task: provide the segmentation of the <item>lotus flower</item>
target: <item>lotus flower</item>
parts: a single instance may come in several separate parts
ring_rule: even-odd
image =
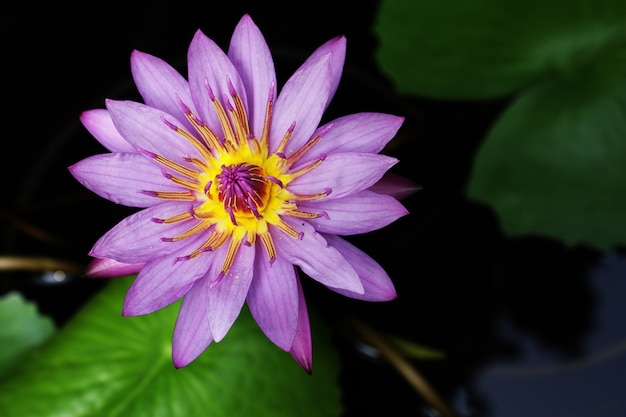
[[[286,82],[278,95],[273,59],[261,33],[248,14],[236,26],[227,54],[199,30],[188,48],[188,81],[162,59],[136,50],[131,53],[132,76],[144,102],[106,100],[106,109],[85,110],[80,119],[86,128],[110,153],[91,156],[68,168],[75,178],[93,193],[119,204],[141,208],[104,234],[89,252],[94,259],[85,274],[98,278],[138,273],[126,295],[122,311],[125,316],[146,315],[183,298],[174,330],[172,350],[174,367],[183,367],[193,361],[213,342],[223,340],[245,303],[265,335],[278,347],[291,353],[300,366],[310,373],[312,365],[311,337],[307,310],[298,271],[340,294],[368,301],[389,301],[397,296],[393,285],[385,271],[370,257],[340,236],[364,233],[383,227],[408,213],[396,197],[406,191],[406,182],[383,176],[398,160],[377,153],[393,138],[404,118],[380,113],[351,114],[319,127],[323,113],[337,88],[345,59],[346,39],[338,36],[319,47]]]

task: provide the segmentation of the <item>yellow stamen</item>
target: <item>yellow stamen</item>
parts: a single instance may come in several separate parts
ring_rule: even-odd
[[[189,256],[189,258],[193,258],[208,250],[214,250],[222,245],[229,236],[229,233],[225,232],[220,232],[214,231],[211,235],[203,244],[192,252]]]
[[[188,212],[184,212],[161,220],[160,222],[164,224],[170,224],[193,219],[194,217]]]
[[[300,239],[302,237],[300,233],[296,231],[293,227],[279,218],[278,222],[273,223],[277,228],[285,233],[290,236],[294,238]]]
[[[320,165],[326,155],[292,172],[288,172],[290,168],[317,144],[329,129],[325,128],[288,157],[285,153],[296,126],[295,122],[286,130],[275,151],[270,155],[269,145],[274,103],[272,89],[267,100],[261,135],[255,137],[251,134],[250,121],[242,99],[228,79],[229,94],[216,98],[207,83],[208,94],[221,127],[216,126],[210,127],[181,102],[186,119],[196,131],[192,133],[163,119],[168,126],[197,149],[198,155],[181,155],[183,163],[173,162],[160,155],[144,151],[164,168],[163,173],[172,183],[185,189],[184,191],[144,191],[144,193],[165,200],[195,202],[188,211],[163,219],[153,219],[156,223],[170,224],[193,220],[188,228],[176,236],[163,238],[162,241],[175,242],[194,237],[202,242],[186,256],[178,257],[177,262],[195,258],[205,252],[214,251],[228,244],[218,278],[210,285],[217,285],[233,266],[242,244],[252,246],[260,241],[271,264],[278,257],[273,237],[267,227],[274,227],[288,237],[280,235],[279,239],[302,239],[304,234],[298,231],[285,220],[287,216],[297,219],[309,220],[327,216],[325,212],[311,213],[298,209],[298,201],[313,201],[322,199],[330,193],[330,188],[320,193],[300,195],[290,192],[287,186],[292,180],[310,172]]]
[[[223,128],[226,141],[235,144],[239,143],[238,142],[227,114],[224,108],[221,103],[216,97],[212,97],[211,100],[213,104],[222,127]]]
[[[234,111],[230,113],[233,114],[237,130],[241,140],[246,139],[250,132],[249,129],[249,125],[246,111],[243,103],[239,94],[233,94],[232,97],[235,105]]]
[[[176,242],[185,239],[194,235],[200,232],[205,231],[210,224],[209,222],[202,220],[195,224],[191,228],[184,232],[172,238],[166,239],[168,241]]]
[[[181,201],[195,201],[195,197],[191,190],[185,190],[187,191],[171,192],[149,191],[147,193],[156,197],[160,199],[166,200]]]
[[[317,143],[321,140],[322,136],[321,135],[317,135],[310,139],[304,146],[299,149],[287,159],[286,163],[287,167],[290,167],[296,162],[309,150]]]
[[[222,148],[219,142],[219,138],[215,134],[205,123],[201,123],[190,110],[184,114],[187,118],[192,124],[201,136],[207,146],[211,149],[221,150]]]
[[[266,232],[265,233],[261,233],[259,236],[264,247],[266,251],[268,258],[270,261],[276,258],[276,250],[271,236],[270,233]]]
[[[263,149],[261,143],[255,138],[254,138],[250,140],[251,148],[252,152],[255,154],[262,154],[264,150]]]
[[[294,179],[299,177],[310,172],[321,164],[325,158],[325,154],[321,158],[303,167],[296,171],[290,173],[291,178]]]
[[[328,189],[323,192],[310,194],[292,194],[293,196],[293,200],[302,201],[300,202],[312,201],[316,201],[320,200],[324,198],[331,193],[330,189]]]
[[[248,233],[247,236],[247,243],[249,246],[253,246],[256,242],[256,237],[258,236],[254,233]]]
[[[291,210],[285,213],[293,217],[305,219],[315,219],[321,217],[325,217],[325,213],[315,213],[305,212],[298,210]]]
[[[198,187],[199,185],[198,181],[196,180],[191,181],[172,176],[168,176],[168,179],[174,183],[189,189],[193,189]]]
[[[226,256],[222,265],[221,272],[224,274],[228,272],[234,261],[236,254],[240,247],[242,243],[242,239],[231,238],[227,251]]]
[[[199,174],[198,172],[175,162],[165,158],[161,155],[155,154],[153,157],[154,160],[165,167],[173,171],[189,178],[196,178]]]
[[[175,131],[193,145],[200,153],[205,160],[209,160],[213,157],[207,147],[202,143],[193,135],[185,130],[177,126],[168,123]]]
[[[189,159],[188,157],[188,161],[196,166],[200,169],[205,172],[208,170],[208,166],[206,162],[199,159],[198,158],[190,157]]]
[[[269,134],[271,122],[273,111],[273,97],[272,99],[273,92],[271,92],[266,105],[264,121],[263,126],[263,130],[260,138],[262,147],[265,150],[267,150],[269,146]],[[273,85],[272,88],[273,91]]]
[[[293,133],[293,131],[295,127],[295,121],[288,129],[285,133],[275,152],[275,154],[283,154],[286,146]]]

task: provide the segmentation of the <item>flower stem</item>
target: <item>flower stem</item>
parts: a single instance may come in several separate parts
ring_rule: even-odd
[[[81,265],[68,261],[50,258],[42,257],[14,256],[0,256],[0,271],[9,271],[13,270],[30,271],[48,271],[55,270],[73,273],[80,273],[83,268]]]
[[[416,368],[412,366],[410,362],[373,329],[360,321],[353,318],[350,320],[353,327],[363,339],[377,349],[380,353],[401,375],[429,404],[440,412],[443,417],[457,417],[456,413],[451,409]]]

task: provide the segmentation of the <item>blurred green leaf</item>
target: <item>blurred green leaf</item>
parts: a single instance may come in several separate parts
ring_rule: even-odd
[[[514,100],[495,123],[476,156],[467,191],[469,196],[493,206],[506,232],[511,235],[530,234],[547,235],[571,244],[588,244],[604,249],[626,242],[626,180],[623,168],[626,162],[626,2],[619,0],[472,0],[435,1],[383,0],[375,30],[381,40],[377,56],[381,67],[390,77],[402,93],[441,99],[484,99],[508,97]]]
[[[404,338],[392,335],[386,335],[390,342],[400,350],[402,354],[410,358],[420,360],[438,360],[446,358],[446,353],[443,351],[425,346]]]
[[[570,244],[588,243],[602,249],[608,249],[626,241],[626,49],[620,57],[614,57],[598,63],[585,74],[584,79],[573,79],[539,85],[521,96],[497,121],[477,155],[468,190],[468,196],[491,204],[499,215],[504,230],[511,234],[543,234],[558,238]]]
[[[54,323],[50,318],[40,315],[35,304],[28,301],[18,292],[11,292],[0,298],[0,376],[17,364],[30,349],[41,344],[53,334],[55,330]]]
[[[572,70],[585,65],[607,51],[622,48],[626,40],[626,2],[619,0],[471,0],[450,0],[446,1],[428,0],[382,0],[374,30],[380,40],[376,56],[380,66],[402,93],[442,99],[476,99],[493,98],[508,95],[540,81],[569,74]]]
[[[130,281],[127,277],[113,281],[61,330],[48,344],[34,351],[28,359],[0,382],[0,414],[4,417],[86,417],[107,416],[157,417],[190,416],[336,416],[341,412],[338,384],[338,361],[324,327],[312,317],[312,327],[314,331],[314,373],[310,375],[303,371],[291,357],[268,341],[245,309],[225,339],[219,343],[213,344],[195,361],[185,368],[174,369],[171,359],[171,338],[179,303],[149,315],[138,317],[121,317],[121,303]]]

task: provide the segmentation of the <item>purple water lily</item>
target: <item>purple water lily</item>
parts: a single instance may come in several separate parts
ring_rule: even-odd
[[[162,59],[135,50],[131,55],[131,72],[144,102],[106,100],[106,109],[88,110],[80,116],[85,127],[110,153],[91,156],[70,167],[71,172],[86,188],[113,202],[143,209],[121,221],[97,241],[89,254],[95,258],[86,271],[88,276],[108,277],[139,273],[127,293],[122,311],[125,316],[146,315],[183,298],[173,335],[173,362],[176,367],[186,366],[214,342],[222,340],[238,316],[245,302],[265,335],[280,348],[289,352],[304,369],[311,372],[312,358],[309,319],[296,266],[308,276],[342,295],[369,301],[387,301],[397,296],[389,276],[373,259],[338,235],[362,234],[385,226],[408,213],[396,199],[412,189],[410,183],[385,174],[398,160],[378,154],[403,123],[402,117],[378,113],[361,113],[342,117],[318,128],[319,122],[337,87],[343,67],[346,42],[344,36],[329,40],[312,54],[277,93],[274,64],[266,42],[251,18],[245,15],[236,27],[227,54],[198,30],[188,49],[188,81]]]

